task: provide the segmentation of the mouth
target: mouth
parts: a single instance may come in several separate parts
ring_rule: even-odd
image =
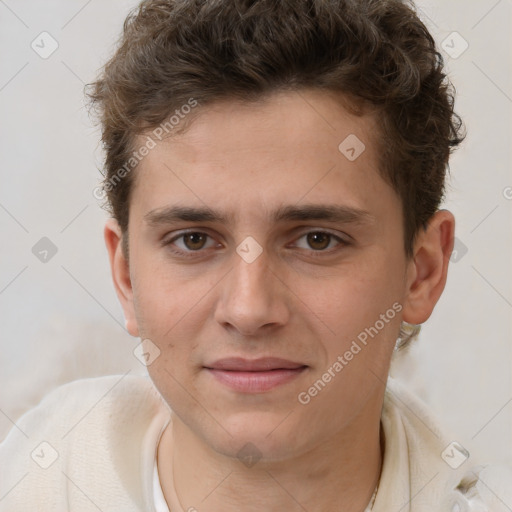
[[[287,383],[299,376],[309,367],[305,364],[278,358],[262,358],[254,360],[249,360],[241,358],[225,358],[205,366],[204,368],[220,383],[238,392],[251,393],[258,393],[265,392]]]

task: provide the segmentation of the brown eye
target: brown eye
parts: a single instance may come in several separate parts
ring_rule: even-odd
[[[205,244],[208,237],[205,233],[193,232],[182,235],[183,240],[185,245],[187,249],[193,250],[197,250],[202,249]]]
[[[312,232],[307,234],[307,242],[310,247],[315,250],[322,250],[328,247],[332,237],[330,234],[321,232]]]
[[[331,255],[345,247],[351,246],[351,243],[343,238],[327,231],[318,230],[318,231],[313,230],[305,233],[296,240],[294,246],[308,252],[310,256],[319,257]]]
[[[193,231],[189,231],[187,232],[182,232],[179,234],[168,240],[164,240],[163,245],[174,255],[181,258],[186,258],[201,257],[212,254],[212,249],[217,249],[221,247],[212,236],[205,232]]]

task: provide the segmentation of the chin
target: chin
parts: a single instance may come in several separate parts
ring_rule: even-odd
[[[268,461],[282,460],[288,458],[292,455],[305,450],[307,446],[299,446],[296,435],[290,429],[291,425],[284,425],[283,419],[287,416],[282,414],[270,415],[266,418],[262,418],[260,413],[246,414],[242,415],[238,414],[235,421],[223,420],[223,426],[231,435],[221,428],[216,431],[218,435],[214,436],[205,435],[205,440],[216,452],[231,458],[237,458],[244,462],[244,460],[255,461],[255,460]]]

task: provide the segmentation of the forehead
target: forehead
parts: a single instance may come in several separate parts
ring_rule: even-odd
[[[221,101],[199,109],[183,133],[157,141],[155,146],[137,167],[132,200],[142,214],[157,207],[163,207],[171,201],[177,201],[231,206],[240,205],[248,211],[252,208],[261,211],[263,206],[276,201],[296,202],[307,196],[308,201],[341,195],[348,206],[358,207],[358,197],[387,186],[381,179],[377,169],[376,126],[375,118],[369,114],[359,116],[348,111],[338,97],[329,93],[314,90],[276,93],[258,102]]]
[[[186,128],[183,134],[164,136],[164,141],[182,155],[199,160],[227,154],[231,155],[243,150],[282,151],[290,150],[294,153],[299,153],[304,143],[306,149],[314,147],[337,148],[341,141],[352,134],[364,140],[366,146],[373,145],[377,135],[377,127],[374,116],[369,112],[359,115],[354,114],[356,106],[343,95],[331,92],[312,89],[308,90],[275,92],[256,101],[245,101],[230,99],[220,100],[204,107],[199,106],[190,116],[182,116],[182,121],[178,121],[177,131],[181,128],[180,123]],[[274,139],[278,132],[280,136],[279,140]]]

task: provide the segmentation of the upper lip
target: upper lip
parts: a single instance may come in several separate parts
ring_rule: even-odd
[[[250,360],[238,357],[230,357],[217,360],[211,364],[205,366],[206,368],[222,370],[243,371],[265,371],[277,369],[297,369],[306,366],[305,364],[291,361],[280,358],[270,357],[261,358]]]

